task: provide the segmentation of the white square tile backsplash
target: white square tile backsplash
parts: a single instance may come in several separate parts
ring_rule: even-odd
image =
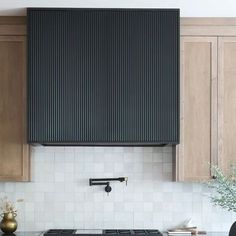
[[[44,230],[51,228],[100,228],[156,228],[163,230],[180,224],[191,217],[199,228],[210,231],[227,231],[235,219],[235,215],[212,206],[207,196],[209,190],[201,184],[183,183],[172,182],[172,147],[33,147],[32,152],[32,183],[0,183],[0,196],[7,196],[13,200],[24,197],[25,201],[18,206],[18,213],[19,231]],[[103,186],[89,186],[88,178],[120,177],[126,175],[129,179],[127,188],[125,183],[111,182],[112,191],[108,197]]]

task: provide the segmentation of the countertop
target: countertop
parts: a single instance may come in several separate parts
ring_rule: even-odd
[[[0,236],[4,236],[2,235],[7,236],[38,236],[43,233],[41,232],[16,232],[13,234],[5,234],[1,232],[0,231]],[[228,236],[228,233],[226,232],[211,232],[207,233],[207,236]],[[163,236],[168,236],[168,234],[166,233],[164,233]],[[202,236],[204,236],[203,234]]]
[[[4,233],[0,231],[0,236],[4,236],[2,235],[7,236],[38,236],[43,233],[41,232],[17,232],[10,234],[4,234]]]

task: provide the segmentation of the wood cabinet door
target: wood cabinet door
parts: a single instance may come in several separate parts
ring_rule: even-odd
[[[0,181],[29,181],[29,172],[30,168],[29,163],[29,147],[26,143],[26,36],[0,36]]]
[[[217,37],[196,37],[190,36],[188,37],[181,37],[181,92],[181,103],[180,108],[181,112],[180,137],[180,145],[177,146],[176,152],[176,180],[183,181],[194,181],[208,179],[211,177],[211,172],[209,163],[215,164],[217,161]]]
[[[229,172],[231,165],[236,165],[236,37],[219,37],[218,50],[218,63],[219,61],[218,69],[219,73],[218,78],[218,134],[218,154],[219,156],[218,161],[219,167],[223,169],[225,173]]]

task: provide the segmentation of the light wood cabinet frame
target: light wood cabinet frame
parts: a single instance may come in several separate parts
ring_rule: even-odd
[[[223,36],[236,36],[236,18],[234,17],[186,17],[182,17],[180,21],[180,32],[181,36],[198,36],[196,37],[205,36],[214,36],[218,37]]]
[[[210,170],[210,165],[208,165],[208,162],[212,164],[217,164],[217,37],[192,37],[185,36],[187,37],[181,37],[181,66],[180,73],[181,71],[180,90],[180,131],[180,140],[181,144],[176,147],[176,174],[175,178],[180,181],[191,181],[196,180],[209,179],[211,175]],[[183,63],[185,62],[184,45],[189,43],[199,45],[209,44],[210,50],[210,59],[211,61],[209,65],[210,69],[210,96],[210,104],[205,104],[210,106],[210,125],[209,130],[210,148],[209,152],[211,157],[206,157],[206,162],[201,164],[202,159],[197,160],[197,150],[199,145],[206,145],[206,149],[208,144],[203,144],[192,136],[192,140],[185,140],[185,131],[184,127],[187,121],[190,125],[192,117],[184,117],[185,105],[186,101],[185,92],[185,83],[187,79],[185,75],[186,65]],[[185,155],[185,145],[190,145],[196,147],[196,150],[189,150],[192,154],[192,166],[189,166],[189,159],[190,157]],[[204,164],[209,171],[209,173],[205,175],[200,174],[200,169]],[[192,127],[195,132],[199,124],[195,124],[195,127]],[[194,110],[192,116],[195,116]],[[200,84],[199,86],[205,86]],[[198,173],[198,168],[199,170],[199,176]],[[195,88],[198,90],[200,88]],[[194,143],[190,143],[194,141]]]
[[[26,104],[27,100],[26,93],[27,84],[26,73],[26,52],[27,54],[26,45],[26,21],[25,17],[0,17],[0,42],[9,46],[9,52],[13,52],[10,45],[16,43],[15,45],[20,56],[18,66],[19,71],[14,68],[10,68],[10,62],[12,59],[8,62],[6,60],[6,68],[0,73],[3,73],[3,77],[8,78],[6,73],[11,72],[11,81],[7,82],[1,81],[1,85],[8,87],[10,92],[12,87],[12,93],[3,93],[5,97],[0,100],[3,101],[11,101],[17,108],[20,112],[18,116],[14,115],[16,112],[10,109],[15,109],[14,106],[9,106],[9,110],[6,109],[6,104],[0,104],[1,111],[3,116],[2,119],[5,120],[10,116],[15,127],[19,123],[19,130],[17,138],[5,134],[12,132],[11,122],[4,124],[0,124],[0,130],[2,131],[0,134],[0,140],[4,141],[0,143],[2,155],[0,158],[0,181],[30,181],[30,147],[27,143],[26,138]],[[14,73],[16,76],[20,72],[20,75],[16,77],[21,80],[17,82],[19,89],[13,86],[14,82],[12,80]],[[10,56],[12,58],[14,57],[14,53],[8,56],[8,49],[3,47],[3,56],[6,52],[6,57]],[[14,91],[19,91],[17,98],[14,98]],[[22,97],[20,99],[19,95],[20,93]],[[18,121],[22,122],[21,125]],[[8,157],[8,151],[10,153]],[[9,114],[6,113],[9,111]]]
[[[220,168],[224,170],[225,173],[229,173],[231,166],[236,164],[236,37],[218,37],[218,50],[219,54],[218,61],[218,79],[219,83],[218,90],[218,157],[218,164]]]
[[[224,85],[225,81],[224,70],[224,63],[223,59],[224,53],[224,43],[235,43],[235,49],[236,47],[236,18],[181,18],[181,48],[183,48],[183,44],[189,40],[190,42],[212,41],[212,47],[213,49],[211,62],[212,64],[211,105],[211,132],[209,133],[211,140],[211,155],[205,158],[212,164],[217,165],[225,170],[227,165],[228,167],[229,159],[228,155],[224,155],[223,150],[229,148],[234,149],[233,143],[227,144],[224,140],[224,125],[225,127],[224,118]],[[205,176],[189,175],[187,178],[183,173],[190,171],[192,167],[185,163],[186,158],[192,158],[184,156],[183,151],[184,145],[189,145],[185,143],[184,137],[183,122],[187,121],[183,115],[184,103],[183,99],[184,99],[183,93],[184,83],[183,78],[184,76],[183,71],[184,65],[182,52],[181,55],[181,121],[180,127],[181,143],[176,147],[175,172],[174,180],[181,181],[198,181],[204,179],[208,179],[212,177],[212,173],[209,172],[209,176]],[[235,131],[235,139],[236,137],[236,120],[232,125],[231,137],[232,136]],[[195,168],[201,168],[201,163],[199,163]],[[236,155],[231,155],[231,158],[235,158],[234,161],[236,161]],[[198,145],[196,142],[196,153],[198,150]],[[234,86],[234,82],[232,80],[232,86]],[[236,56],[236,52],[232,55]]]

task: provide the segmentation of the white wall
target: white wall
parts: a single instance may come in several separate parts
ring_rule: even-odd
[[[24,198],[25,202],[20,204],[18,213],[19,229],[29,231],[45,230],[49,228],[81,228],[89,229],[100,228],[157,228],[161,230],[176,226],[191,217],[199,228],[210,231],[227,231],[235,220],[235,215],[214,207],[210,204],[207,196],[209,189],[201,184],[181,183],[171,182],[172,174],[172,148],[161,148],[143,147],[139,148],[118,147],[114,148],[90,147],[35,147],[32,154],[32,183],[0,183],[0,197],[6,195],[11,199]],[[116,177],[125,176],[129,176],[128,187],[123,183],[115,182],[111,184],[113,190],[108,197],[102,186],[89,186],[88,178]]]
[[[0,0],[0,15],[25,15],[25,8],[28,7],[85,7],[116,8],[181,8],[181,16],[190,17],[227,17],[236,17],[236,1],[234,0],[174,0]]]

